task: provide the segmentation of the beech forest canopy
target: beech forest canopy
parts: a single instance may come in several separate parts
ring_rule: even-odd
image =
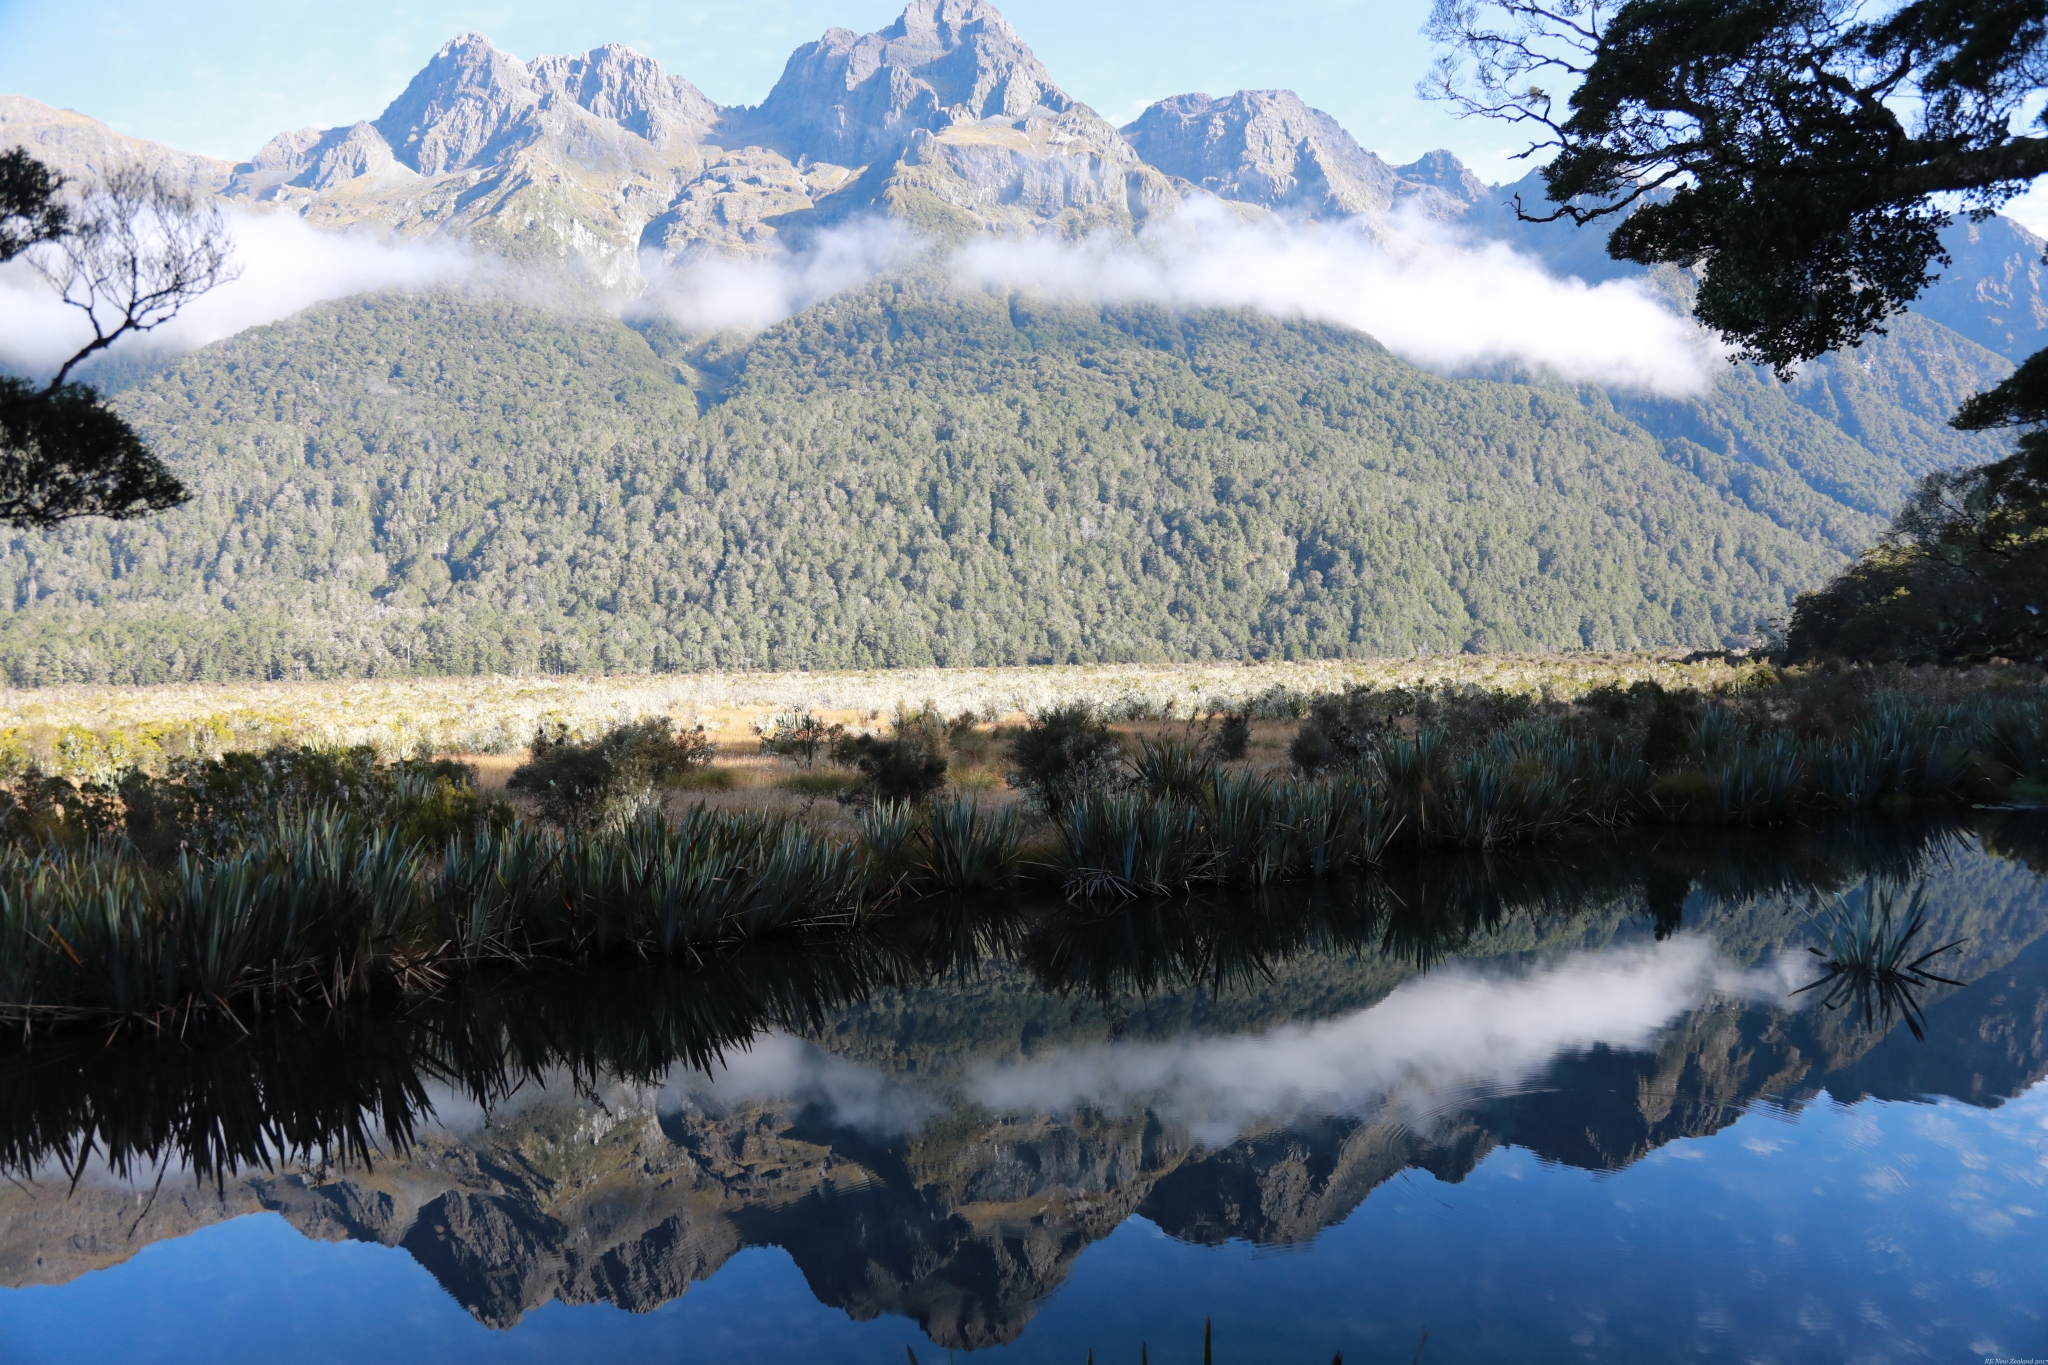
[[[745,342],[694,344],[664,329],[451,294],[376,295],[327,304],[196,352],[117,396],[121,409],[171,461],[194,501],[153,521],[20,533],[0,564],[17,608],[0,621],[0,653],[15,684],[413,673],[658,670],[1331,656],[1551,647],[1710,646],[1752,639],[1875,535],[1921,473],[1990,457],[1991,439],[1948,431],[1942,416],[2009,368],[2002,359],[1919,317],[1857,355],[1821,362],[1792,390],[1736,369],[1700,401],[1650,400],[1574,386],[1431,376],[1355,332],[1240,313],[1070,306],[969,291],[912,271],[850,291]]]

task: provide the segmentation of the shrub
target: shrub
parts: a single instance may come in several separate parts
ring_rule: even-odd
[[[928,852],[924,867],[933,882],[943,890],[960,892],[1001,889],[1017,871],[1023,835],[1014,811],[986,812],[971,801],[953,800],[933,803],[924,831]]]
[[[1203,822],[1195,809],[1171,800],[1154,800],[1138,792],[1079,792],[1059,816],[1059,863],[1066,892],[1073,899],[1126,898],[1173,893],[1209,876],[1212,858],[1203,835]]]
[[[928,707],[912,711],[899,707],[888,738],[857,734],[844,737],[832,746],[832,761],[857,769],[861,779],[839,797],[845,803],[856,805],[884,802],[926,803],[945,786],[948,766],[947,729],[944,720]]]
[[[539,729],[531,745],[529,761],[514,771],[507,787],[536,795],[544,818],[569,828],[615,823],[649,806],[656,788],[673,785],[709,763],[715,749],[700,726],[678,734],[667,717],[652,717],[616,726],[592,741],[570,739],[566,726]]]
[[[271,834],[280,815],[307,816],[323,811],[343,812],[393,828],[402,842],[438,845],[473,828],[495,808],[480,795],[475,768],[454,760],[436,758],[424,750],[394,764],[381,763],[371,747],[311,748],[289,745],[262,751],[232,751],[213,759],[177,759],[161,777],[130,769],[118,782],[123,825],[136,850],[148,861],[165,864],[184,850],[219,855]]]
[[[1356,688],[1339,695],[1318,698],[1313,702],[1290,747],[1289,756],[1295,767],[1307,777],[1344,768],[1363,767],[1391,728],[1385,701],[1369,689]]]
[[[1025,790],[1044,811],[1058,817],[1082,793],[1116,786],[1124,774],[1121,742],[1090,705],[1078,702],[1051,708],[1038,714],[1010,740],[1010,784]]]
[[[1217,764],[1203,749],[1177,736],[1140,739],[1131,765],[1137,785],[1153,797],[1169,797],[1191,804],[1205,804],[1211,794]]]
[[[757,726],[754,731],[760,736],[762,753],[800,760],[805,769],[810,769],[821,750],[827,752],[847,734],[844,725],[826,723],[807,710],[795,710],[777,714],[765,729]]]
[[[980,728],[980,719],[973,710],[964,711],[947,724],[947,741],[951,754],[966,766],[980,766],[988,761],[996,744],[995,736]]]
[[[1219,761],[1242,761],[1246,755],[1252,735],[1248,710],[1229,712],[1204,743],[1207,752]]]
[[[925,824],[925,813],[909,803],[884,800],[872,803],[860,812],[857,819],[861,860],[870,883],[884,886],[901,881],[912,872],[918,861],[918,846]]]

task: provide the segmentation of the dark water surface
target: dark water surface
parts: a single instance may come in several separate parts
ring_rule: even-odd
[[[2048,828],[1989,813],[1966,825],[1877,823],[1430,863],[1370,884],[1109,912],[959,903],[852,946],[761,945],[696,974],[601,972],[499,980],[407,1015],[167,1044],[132,1038],[0,1053],[0,1361],[876,1361],[978,1359],[1194,1362],[1211,1319],[1217,1362],[1429,1361],[1959,1361],[2048,1352],[2048,887]],[[1964,983],[1923,992],[1926,1038],[1817,1004],[1814,909],[1925,885],[1928,947],[1964,937],[1940,969]]]

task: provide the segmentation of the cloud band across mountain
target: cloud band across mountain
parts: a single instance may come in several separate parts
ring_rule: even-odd
[[[1404,359],[1446,374],[1510,366],[1678,397],[1705,390],[1711,349],[1694,326],[1662,305],[1636,280],[1593,285],[1552,277],[1538,262],[1499,243],[1467,245],[1418,218],[1403,219],[1399,235],[1376,236],[1357,225],[1244,220],[1216,204],[1197,200],[1134,239],[1099,237],[1071,245],[1049,238],[980,241],[958,252],[954,265],[963,282],[990,289],[1035,289],[1090,304],[1151,303],[1182,309],[1250,307],[1278,318],[1329,322],[1367,333]]]

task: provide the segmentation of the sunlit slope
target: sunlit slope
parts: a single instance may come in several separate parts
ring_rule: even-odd
[[[709,354],[608,319],[442,295],[364,297],[325,305],[200,351],[123,395],[120,402],[197,493],[190,507],[134,525],[83,524],[9,540],[4,569],[16,609],[0,622],[0,652],[15,683],[433,672],[1006,663],[1717,643],[1753,632],[1875,534],[1916,469],[1882,441],[1863,442],[1776,389],[1746,395],[1771,451],[1643,429],[1598,389],[1436,378],[1353,332],[1237,314],[1061,308],[886,278]]]

